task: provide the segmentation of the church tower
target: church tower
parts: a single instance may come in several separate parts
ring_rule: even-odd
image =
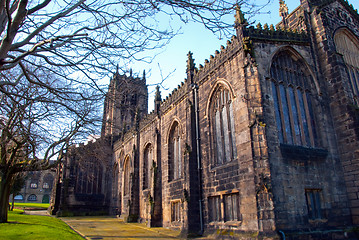
[[[116,139],[134,126],[136,119],[140,119],[148,112],[148,92],[146,83],[145,72],[143,72],[142,78],[133,76],[131,69],[129,77],[125,74],[122,75],[116,72],[110,81],[109,89],[106,95],[104,106],[103,122],[102,131],[102,136],[111,136]]]

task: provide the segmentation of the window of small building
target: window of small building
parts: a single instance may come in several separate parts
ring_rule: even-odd
[[[224,209],[224,220],[227,221],[236,221],[240,220],[239,217],[239,193],[232,193],[234,194],[229,194],[223,195]]]
[[[45,175],[43,179],[43,189],[52,189],[52,185],[53,185],[54,178],[52,174],[49,173]]]
[[[171,130],[169,136],[169,149],[168,147],[169,154],[168,152],[169,158],[169,181],[173,180],[178,179],[182,177],[182,147],[182,142],[178,122],[174,122],[174,123],[171,128]]]
[[[211,222],[216,222],[221,221],[222,217],[221,210],[221,200],[220,196],[213,196],[208,198],[208,202],[209,220]]]
[[[271,76],[272,80],[271,84],[276,123],[280,143],[302,146],[313,147],[318,146],[318,140],[313,107],[313,97],[311,93],[311,83],[313,80],[309,70],[301,60],[293,58],[290,53],[284,51],[280,53],[275,57],[271,66]]]
[[[323,217],[321,207],[321,189],[306,189],[305,191],[307,206],[308,214],[308,218],[311,220],[322,219]]]
[[[32,194],[28,196],[28,201],[37,201],[37,196],[34,194]]]
[[[24,200],[24,198],[20,193],[18,196],[17,194],[14,198],[14,200],[20,201]]]
[[[354,103],[359,106],[359,39],[352,34],[349,30],[343,29],[335,33],[334,39],[337,51],[339,53],[343,56],[348,72],[351,90],[353,94]]]
[[[179,200],[177,201],[175,201],[171,202],[171,222],[180,222],[181,220],[181,201]]]
[[[38,188],[38,184],[36,182],[32,182],[31,184],[30,182],[30,188],[34,189]]]
[[[233,111],[232,100],[231,95],[228,89],[221,85],[220,84],[214,93],[211,98],[211,106],[210,110],[211,120],[212,146],[213,144],[214,153],[215,165],[220,165],[231,161],[232,160],[237,158],[237,154],[235,138],[235,130],[234,123],[235,121]]]

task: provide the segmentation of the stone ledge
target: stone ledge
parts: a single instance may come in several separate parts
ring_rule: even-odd
[[[286,158],[294,160],[301,160],[305,161],[312,160],[324,160],[328,155],[328,150],[324,149],[316,148],[312,148],[300,146],[284,144],[280,144],[280,148],[282,155],[283,158]]]

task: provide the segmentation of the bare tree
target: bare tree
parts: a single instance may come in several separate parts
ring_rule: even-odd
[[[26,177],[24,173],[20,172],[19,174],[18,172],[14,178],[13,183],[11,187],[10,193],[12,196],[11,208],[9,205],[9,210],[12,211],[13,211],[15,202],[15,196],[19,194],[24,186],[26,182]]]
[[[7,212],[10,190],[17,174],[22,172],[29,171],[43,170],[51,168],[61,160],[63,152],[75,137],[90,134],[83,129],[92,129],[97,126],[89,127],[99,122],[97,118],[99,114],[96,112],[99,107],[97,100],[101,99],[102,95],[95,95],[91,89],[62,87],[60,91],[50,88],[43,88],[35,84],[30,83],[23,78],[16,86],[2,86],[0,98],[0,174],[0,222],[7,222]],[[52,79],[50,74],[49,76],[39,72],[37,76],[41,76],[41,83],[51,86],[56,86],[63,83]],[[58,159],[56,163],[51,163],[50,160]]]
[[[114,65],[125,66],[126,60],[150,60],[149,55],[137,54],[162,47],[170,39],[178,33],[178,23],[192,21],[203,23],[205,27],[220,34],[224,34],[233,23],[224,21],[224,17],[229,14],[233,15],[235,5],[244,5],[253,11],[255,10],[249,0],[225,1],[202,0],[186,1],[158,1],[128,0],[124,1],[92,0],[54,1],[48,0],[38,1],[16,0],[0,0],[0,32],[1,36],[0,55],[0,71],[18,67],[25,71],[27,70],[23,64],[41,66],[53,74],[73,80],[73,73],[80,72],[90,79],[103,78]],[[15,85],[20,78],[16,78],[9,81],[0,80],[0,85]],[[62,67],[62,71],[57,71],[57,67]],[[170,22],[174,22],[173,27]]]

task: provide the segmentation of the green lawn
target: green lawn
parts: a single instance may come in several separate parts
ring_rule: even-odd
[[[8,219],[9,223],[0,223],[0,240],[21,240],[25,240],[52,239],[65,240],[72,239],[70,240],[83,239],[83,238],[75,232],[67,225],[59,219],[53,217],[47,216],[27,215],[23,214],[23,211],[15,208],[13,212],[9,212]]]
[[[20,209],[27,208],[32,208],[47,209],[49,207],[49,203],[19,203],[15,202],[15,208],[22,208]],[[11,203],[10,204],[11,206]]]

